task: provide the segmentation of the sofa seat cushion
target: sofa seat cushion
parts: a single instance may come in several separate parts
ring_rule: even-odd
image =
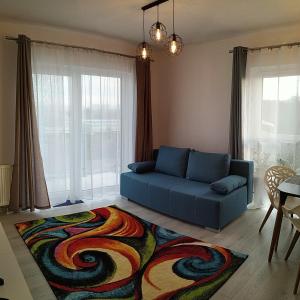
[[[178,177],[185,177],[189,152],[190,150],[187,148],[177,148],[173,147],[161,146],[159,150],[155,168],[155,171],[166,174],[171,175]]]
[[[211,189],[209,184],[189,181],[194,184],[188,184],[173,186],[170,191],[170,204],[173,215],[185,220],[189,220],[196,223],[212,228],[218,229],[223,227],[233,219],[241,214],[241,212],[246,210],[247,201],[240,201],[241,196],[247,192],[246,186],[235,190],[231,194],[223,195],[217,193]]]
[[[181,185],[188,180],[184,178],[176,177],[156,172],[151,172],[147,173],[139,174],[132,172],[129,172],[121,174],[121,186],[120,184],[121,191],[121,195],[123,195],[130,199],[137,201],[142,204],[153,208],[163,213],[168,213],[172,206],[170,199],[170,190],[173,186],[177,185]]]
[[[192,181],[185,179],[181,184],[172,186],[170,189],[172,193],[180,193],[185,195],[189,195],[194,197],[198,197],[204,194],[205,194],[211,190],[209,184],[200,182]]]
[[[195,151],[191,151],[189,157],[186,177],[190,180],[193,180],[206,183],[211,183],[220,179],[226,176],[228,176],[230,167],[230,155],[228,154],[212,153],[208,153]]]

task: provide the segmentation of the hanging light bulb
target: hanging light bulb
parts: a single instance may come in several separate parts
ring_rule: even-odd
[[[175,39],[173,39],[170,44],[170,51],[173,55],[174,54],[177,52],[177,44]]]
[[[141,60],[146,60],[151,59],[151,56],[152,50],[149,44],[145,42],[143,42],[139,44],[137,48],[137,57]]]
[[[157,22],[152,25],[149,31],[150,39],[157,43],[159,43],[165,41],[167,36],[167,33],[165,25],[160,22],[159,19],[159,5],[157,5]]]
[[[142,59],[145,59],[143,60],[147,59],[148,54],[147,51],[146,45],[143,45],[142,52],[141,57],[142,55]]]
[[[137,55],[138,59],[146,61],[145,60],[151,59],[151,56],[152,50],[149,44],[145,42],[145,36],[144,19],[144,9],[143,12],[143,42],[138,45],[137,50]]]
[[[173,34],[171,34],[168,38],[167,43],[166,43],[169,54],[173,56],[179,55],[181,53],[183,46],[183,42],[181,37],[176,34],[175,35],[174,14],[174,0],[173,1]]]
[[[156,30],[155,35],[156,41],[161,41],[161,30],[158,24]]]

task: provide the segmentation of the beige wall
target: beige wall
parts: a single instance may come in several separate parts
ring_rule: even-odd
[[[135,49],[136,45],[123,40],[81,32],[60,29],[51,27],[0,20],[0,164],[12,164],[14,152],[14,134],[15,112],[15,94],[16,62],[17,47],[15,42],[5,40],[4,35],[16,36],[20,33],[26,34],[31,38],[56,42],[97,48],[110,51],[114,51],[128,54],[135,55]]]
[[[159,92],[154,100],[154,142],[156,146],[163,144],[193,148],[205,151],[226,152],[228,148],[230,109],[231,77],[232,55],[227,51],[238,45],[250,47],[268,45],[280,43],[300,41],[300,23],[299,25],[277,28],[246,34],[232,38],[195,45],[185,46],[181,55],[175,58],[162,54],[154,58],[157,63],[154,69],[156,80],[156,88]]]

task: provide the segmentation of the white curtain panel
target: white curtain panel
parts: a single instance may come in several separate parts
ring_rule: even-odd
[[[247,66],[245,88],[245,93],[243,99],[243,125],[244,147],[245,159],[253,160],[255,165],[254,192],[254,201],[249,208],[260,208],[270,203],[264,188],[263,179],[266,169],[275,165],[285,165],[293,169],[298,172],[300,171],[300,59],[300,47],[283,47],[278,49],[255,51],[249,51],[247,61]]]
[[[87,50],[74,48],[33,43],[32,48],[32,62],[34,93],[37,113],[39,134],[47,186],[52,204],[62,202],[68,199],[72,200],[83,199],[99,199],[105,195],[118,193],[119,187],[119,174],[126,169],[128,163],[133,161],[135,148],[136,96],[135,61],[134,59]]]

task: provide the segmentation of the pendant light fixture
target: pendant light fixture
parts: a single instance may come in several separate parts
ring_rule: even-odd
[[[151,56],[152,50],[150,46],[145,40],[145,30],[144,17],[145,13],[143,9],[143,42],[138,45],[137,50],[137,55],[138,59],[146,61],[147,60],[151,59]]]
[[[174,20],[175,16],[174,11],[174,0],[173,1],[173,33],[168,37],[167,44],[166,44],[170,55],[175,56],[179,55],[181,53],[183,46],[183,42],[181,37],[176,34],[175,33],[175,22]]]
[[[159,5],[157,5],[157,22],[154,23],[151,27],[149,33],[151,40],[152,40],[157,43],[163,42],[165,41],[167,37],[167,33],[165,25],[159,21]]]

